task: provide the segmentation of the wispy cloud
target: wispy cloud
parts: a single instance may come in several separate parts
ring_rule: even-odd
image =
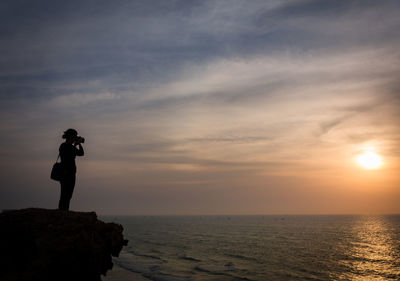
[[[89,93],[83,94],[75,94],[61,95],[54,98],[49,101],[49,106],[63,107],[76,106],[81,106],[100,101],[114,100],[119,98],[116,94],[107,92],[106,93],[90,94]]]

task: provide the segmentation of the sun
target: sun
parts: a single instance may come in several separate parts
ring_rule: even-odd
[[[366,169],[377,169],[383,165],[382,158],[376,153],[372,151],[367,151],[357,156],[357,160],[358,164],[359,164]]]

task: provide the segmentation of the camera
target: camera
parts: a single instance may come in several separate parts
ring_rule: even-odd
[[[85,141],[85,139],[83,137],[79,136],[77,136],[76,139],[76,143],[84,143]]]

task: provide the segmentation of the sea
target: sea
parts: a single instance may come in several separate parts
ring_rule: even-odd
[[[120,223],[124,228],[124,237],[130,241],[122,250],[119,257],[113,259],[114,267],[103,277],[103,281],[193,281],[239,281],[292,280],[400,280],[400,215],[366,216],[352,215],[260,215],[258,216],[105,216],[100,218],[104,221]]]

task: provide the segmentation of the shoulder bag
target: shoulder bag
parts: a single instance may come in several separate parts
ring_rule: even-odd
[[[63,169],[60,161],[59,163],[58,160],[60,158],[60,154],[59,154],[56,161],[53,166],[52,168],[50,177],[52,180],[59,181],[61,180],[63,172]]]

